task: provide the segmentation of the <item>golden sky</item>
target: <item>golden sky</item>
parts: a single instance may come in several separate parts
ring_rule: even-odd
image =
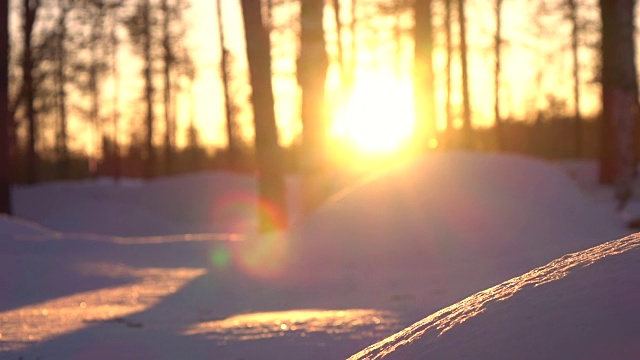
[[[570,26],[558,16],[547,21],[545,35],[535,34],[532,13],[536,2],[521,0],[504,0],[503,17],[504,49],[501,97],[503,117],[525,118],[539,107],[544,107],[548,93],[567,99],[568,111],[572,109],[571,57],[566,45],[569,41]],[[337,110],[335,115],[339,122],[333,126],[333,135],[353,138],[360,127],[369,126],[361,120],[377,114],[377,126],[383,134],[400,122],[398,133],[406,133],[411,127],[404,118],[411,117],[412,99],[411,79],[413,42],[407,34],[401,41],[402,54],[400,62],[396,63],[390,34],[387,30],[394,19],[379,20],[377,39],[371,31],[359,30],[355,92],[352,105],[337,88],[337,67],[331,66],[328,84],[330,105]],[[198,69],[194,90],[195,119],[204,142],[218,146],[226,145],[224,108],[219,69],[220,49],[216,18],[216,0],[191,0],[192,7],[184,14],[188,26],[188,42]],[[469,71],[474,125],[480,126],[493,124],[493,34],[495,29],[493,7],[485,0],[467,0],[468,41],[470,48]],[[282,145],[290,143],[301,130],[297,106],[298,92],[295,75],[296,34],[292,31],[285,31],[271,37],[275,53],[282,54],[273,61],[276,109]],[[120,54],[122,81],[119,90],[121,98],[121,139],[126,139],[131,131],[130,125],[140,126],[143,109],[139,101],[142,91],[139,61],[124,49]],[[223,0],[223,9],[227,44],[241,67],[246,65],[243,28],[239,0]],[[588,84],[593,76],[594,52],[583,48],[580,54],[584,72],[581,84],[583,96],[581,106],[586,115],[599,110],[598,85]],[[441,33],[436,39],[434,59],[437,92],[438,122],[443,125],[445,95],[445,66],[444,39]],[[178,98],[178,145],[184,144],[185,133],[190,117],[190,101],[185,90]],[[331,7],[326,7],[326,27],[329,53],[335,58],[335,27]],[[104,87],[102,114],[108,117],[111,110],[110,94],[113,90],[112,82],[108,78]],[[297,12],[295,4],[274,14],[275,21],[282,26],[288,14]],[[75,146],[91,147],[97,137],[77,135]],[[457,80],[453,84],[454,113],[459,113],[460,84]],[[76,134],[90,133],[85,121],[74,121],[71,127]],[[163,137],[162,108],[157,107],[157,142]],[[344,1],[342,21],[350,22],[350,1]],[[251,136],[250,117],[245,114],[241,120],[247,135]],[[457,57],[453,61],[453,78],[458,80],[460,73]],[[409,15],[404,17],[403,27],[411,28]],[[597,0],[587,0],[588,5],[597,6]],[[438,20],[443,9],[434,8]],[[348,39],[350,35],[346,30],[342,39]],[[592,18],[598,14],[583,13]],[[436,28],[442,25],[436,20]],[[364,140],[350,139],[355,142]]]

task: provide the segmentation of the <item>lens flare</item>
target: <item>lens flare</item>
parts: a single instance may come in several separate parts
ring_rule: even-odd
[[[226,269],[231,261],[231,256],[229,252],[225,247],[221,246],[216,246],[211,252],[211,261],[217,269]]]
[[[258,278],[275,280],[281,276],[288,267],[290,253],[290,243],[286,234],[273,232],[265,234],[256,235],[242,242],[237,243],[235,247],[236,252],[235,257],[236,264],[241,270],[247,274]]]
[[[270,230],[283,229],[285,222],[285,217],[280,209],[267,201],[260,200],[253,196],[246,194],[232,194],[222,199],[215,207],[215,221],[230,224],[230,231],[243,235],[243,240],[213,248],[210,254],[210,260],[216,269],[223,270],[231,266],[251,276],[267,279],[276,279],[285,271],[290,253],[290,242],[286,234],[273,231],[263,234],[259,233],[259,222],[264,220],[263,226]]]
[[[222,198],[214,205],[213,220],[215,223],[224,224],[224,230],[232,233],[241,234],[254,233],[257,229],[257,213],[256,200],[254,195],[242,193],[233,193]]]

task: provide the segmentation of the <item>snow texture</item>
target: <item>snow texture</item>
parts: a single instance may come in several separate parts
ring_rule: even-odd
[[[515,359],[637,359],[640,352],[640,257],[640,237],[634,235],[559,258],[544,266],[480,292],[433,314],[402,331],[354,355],[351,359]]]
[[[572,164],[557,165],[518,156],[459,153],[435,153],[415,162],[402,164],[350,187],[305,219],[298,218],[298,181],[293,177],[289,182],[289,213],[297,220],[289,233],[256,236],[256,184],[253,178],[225,173],[206,173],[146,181],[127,180],[116,183],[108,180],[56,183],[17,187],[14,192],[17,217],[0,217],[0,359],[112,359],[210,359],[342,359],[458,301],[570,253],[584,250],[630,233],[600,188],[585,186],[586,166],[574,174]],[[619,301],[631,307],[638,303],[633,283],[628,293],[618,289]],[[474,343],[474,335],[455,337],[457,326],[441,335],[453,343]],[[521,298],[526,308],[533,286],[525,287],[500,305]],[[512,311],[538,317],[536,310],[554,312],[539,305],[524,309],[514,306]],[[587,291],[595,291],[605,302],[610,287],[580,285]],[[604,312],[589,317],[595,337]],[[517,347],[504,350],[505,357],[520,358]],[[427,348],[410,353],[421,359]],[[499,322],[515,315],[495,315]],[[598,269],[605,257],[587,269]],[[571,269],[567,280],[581,273]],[[489,310],[464,322],[470,324]],[[594,281],[604,281],[593,272]],[[412,346],[397,346],[411,352]]]

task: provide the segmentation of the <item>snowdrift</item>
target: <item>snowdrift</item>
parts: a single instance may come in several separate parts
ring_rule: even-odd
[[[579,251],[627,234],[624,224],[608,207],[593,203],[558,167],[523,157],[464,153],[436,153],[368,179],[326,204],[287,233],[255,237],[255,179],[220,172],[171,177],[148,182],[127,180],[116,184],[107,180],[44,184],[14,189],[16,213],[24,219],[0,217],[0,289],[7,289],[0,298],[0,318],[3,322],[0,349],[10,358],[75,358],[82,357],[167,358],[262,358],[328,359],[343,358],[449,305],[568,253]],[[297,192],[295,179],[290,179],[290,194]],[[296,196],[291,196],[289,207],[296,210]],[[259,338],[243,336],[256,330]]]
[[[354,355],[350,359],[584,359],[637,359],[640,354],[640,291],[640,236],[637,234],[556,259],[548,264],[469,297],[432,315],[400,332]]]
[[[46,235],[50,231],[35,223],[19,219],[2,214],[0,214],[0,236],[3,240],[6,238],[18,238],[22,236],[33,236]]]
[[[255,210],[251,199],[255,198],[256,180],[246,176],[224,173],[203,173],[201,174],[185,175],[148,181],[125,179],[117,183],[110,180],[47,183],[34,186],[17,187],[13,192],[16,215],[36,222],[56,231],[122,236],[147,236],[192,233],[231,232],[245,231],[255,228]]]
[[[548,163],[519,156],[463,153],[435,153],[416,162],[404,164],[394,170],[373,179],[328,204],[310,217],[293,234],[299,254],[294,269],[301,278],[321,278],[351,282],[350,287],[354,292],[374,289],[371,298],[408,299],[424,306],[423,311],[439,309],[478,291],[542,265],[557,257],[626,235],[621,220],[611,212],[595,205],[562,170]],[[362,274],[374,284],[363,285],[358,280]]]

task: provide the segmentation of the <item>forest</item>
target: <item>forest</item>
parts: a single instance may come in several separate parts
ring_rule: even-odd
[[[360,167],[374,168],[399,158],[413,158],[426,152],[456,149],[491,152],[513,152],[549,159],[572,158],[599,158],[601,182],[615,184],[621,207],[629,197],[638,150],[638,104],[635,44],[635,1],[551,0],[531,2],[520,0],[302,0],[244,0],[240,1],[164,0],[13,0],[0,5],[2,49],[0,127],[0,212],[10,213],[10,184],[32,184],[45,181],[106,177],[139,177],[148,179],[175,174],[216,169],[257,175],[261,197],[279,207],[284,207],[284,175],[299,172],[304,178],[305,208],[312,209],[327,198],[326,184],[334,174]],[[405,123],[408,129],[385,151],[368,151],[365,142],[375,148]],[[335,131],[339,118],[352,127]],[[390,98],[384,113],[374,105]],[[368,84],[384,88],[376,93],[366,91]],[[213,24],[205,35],[201,23]]]

